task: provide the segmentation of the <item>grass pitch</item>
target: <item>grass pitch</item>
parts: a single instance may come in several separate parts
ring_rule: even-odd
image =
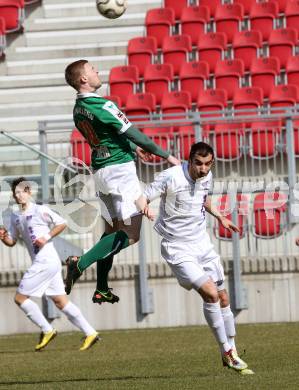
[[[134,389],[138,390],[187,389],[228,389],[232,390],[239,389],[263,390],[268,389],[299,389],[299,323],[277,324],[238,325],[238,341],[239,352],[246,349],[244,358],[256,374],[249,376],[243,376],[222,366],[217,346],[207,326],[118,331],[106,331],[101,333],[103,340],[99,342],[89,351],[78,352],[81,342],[79,333],[61,333],[43,352],[33,352],[38,338],[37,334],[9,336],[0,337],[1,348],[0,353],[0,389],[64,389],[79,389],[90,390],[94,389],[113,390]]]

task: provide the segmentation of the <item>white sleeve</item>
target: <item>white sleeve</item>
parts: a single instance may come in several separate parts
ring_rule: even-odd
[[[172,178],[167,169],[159,174],[158,174],[153,182],[146,186],[144,190],[144,196],[150,201],[151,201],[158,197],[162,194],[164,194],[167,192],[167,188]]]
[[[48,207],[43,205],[40,208],[40,213],[41,219],[49,225],[53,225],[55,226],[59,225],[67,223],[66,222],[66,220],[59,215]]]

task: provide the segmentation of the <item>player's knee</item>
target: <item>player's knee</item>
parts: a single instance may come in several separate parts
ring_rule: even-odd
[[[229,304],[229,297],[227,292],[225,291],[227,290],[221,290],[221,292],[220,290],[218,294],[219,296],[220,302],[220,306],[223,307],[227,307]]]
[[[17,293],[14,298],[14,302],[19,306],[28,298],[22,295]]]

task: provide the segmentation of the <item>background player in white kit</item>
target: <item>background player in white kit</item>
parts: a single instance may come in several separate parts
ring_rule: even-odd
[[[239,229],[230,220],[220,214],[212,205],[208,195],[212,182],[211,168],[214,160],[214,153],[212,148],[203,141],[192,145],[188,162],[168,169],[160,173],[151,184],[146,187],[144,193],[144,214],[153,220],[153,214],[146,204],[159,196],[161,197],[159,215],[155,225],[155,230],[162,236],[161,247],[161,254],[167,262],[181,285],[188,290],[193,288],[200,294],[204,301],[203,308],[204,314],[208,324],[212,330],[220,347],[223,364],[243,374],[254,374],[251,370],[247,369],[247,365],[237,354],[234,339],[236,333],[233,314],[230,307],[228,294],[224,286],[224,274],[219,255],[214,250],[206,230],[206,222],[205,211],[207,211],[219,220],[225,228],[238,233]]]
[[[82,351],[88,349],[99,339],[98,334],[95,329],[91,326],[83,316],[79,308],[66,298],[61,272],[61,262],[51,239],[62,232],[66,226],[65,220],[46,206],[34,204],[31,200],[31,189],[30,185],[23,176],[13,181],[12,186],[13,196],[20,208],[19,210],[11,214],[10,225],[8,230],[2,227],[0,230],[0,238],[5,245],[10,246],[15,246],[18,238],[22,238],[28,250],[32,260],[32,264],[24,275],[17,289],[15,297],[15,302],[24,312],[29,319],[41,329],[41,339],[34,349],[38,351],[44,348],[56,336],[57,332],[47,320],[42,313],[38,305],[30,299],[31,296],[36,297],[41,297],[44,293],[53,300],[55,304],[67,317],[69,321],[87,335],[80,349]]]

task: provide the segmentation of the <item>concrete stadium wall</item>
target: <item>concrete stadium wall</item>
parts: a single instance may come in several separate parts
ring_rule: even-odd
[[[101,330],[173,326],[200,325],[206,324],[202,311],[202,300],[195,291],[188,292],[179,286],[166,264],[152,264],[149,268],[149,284],[154,293],[154,313],[144,316],[140,312],[140,304],[138,294],[138,266],[116,266],[112,269],[110,285],[114,287],[114,292],[120,296],[120,302],[114,305],[104,304],[100,306],[92,303],[91,299],[95,284],[95,273],[93,269],[89,269],[86,273],[83,281],[76,285],[70,297],[80,308],[92,325]],[[269,259],[247,259],[242,261],[243,281],[248,290],[248,309],[237,313],[236,319],[237,323],[280,322],[293,321],[299,321],[299,308],[297,304],[299,300],[299,259],[292,257],[278,257]],[[0,281],[0,303],[1,311],[0,334],[9,334],[31,332],[37,332],[37,328],[29,321],[13,302],[16,282],[20,275],[13,273],[2,273]],[[76,330],[63,316],[53,322],[58,331],[71,331]],[[232,267],[231,261],[225,261],[224,265],[227,276],[227,285],[230,286]]]

